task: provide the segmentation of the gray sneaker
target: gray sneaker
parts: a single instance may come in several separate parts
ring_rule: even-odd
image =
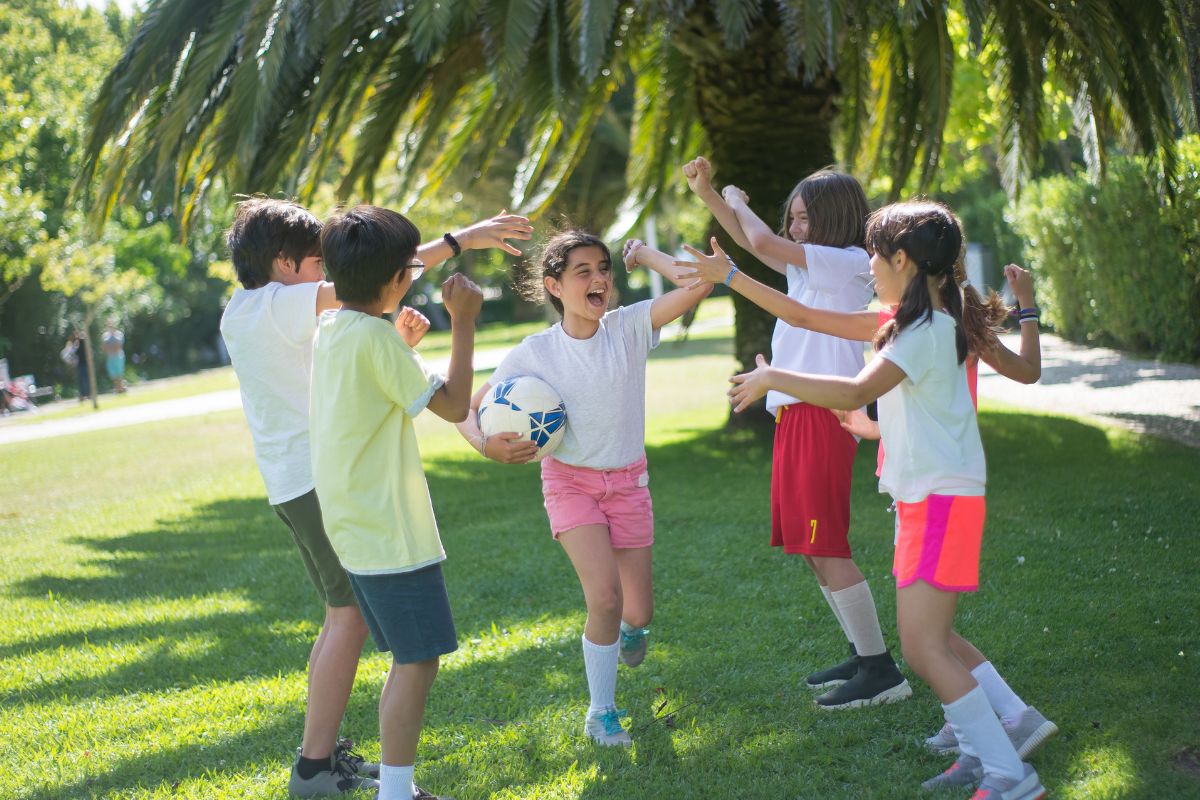
[[[434,795],[414,785],[415,792],[413,796],[413,800],[453,800],[453,797],[447,796],[442,796]],[[377,792],[373,800],[379,800],[379,795]]]
[[[646,656],[647,648],[647,635],[650,629],[644,628],[632,628],[627,630],[622,626],[620,633],[620,644],[618,655],[620,662],[632,668],[640,665]]]
[[[1017,723],[1010,728],[1006,727],[1009,738],[1021,759],[1025,759],[1035,751],[1047,740],[1058,732],[1057,726],[1046,718],[1033,706],[1027,706]]]
[[[588,714],[585,725],[585,732],[595,743],[606,746],[622,746],[629,747],[631,743],[631,738],[629,734],[623,727],[620,721],[621,712],[614,707],[610,707],[596,714]]]
[[[979,783],[983,775],[982,762],[977,757],[966,755],[962,755],[946,770],[941,774],[923,782],[920,787],[926,791],[933,791],[941,789],[965,789],[973,787]]]
[[[957,755],[960,751],[958,741],[951,724],[947,721],[937,733],[925,739],[925,745],[928,750],[937,755]]]
[[[989,775],[984,777],[972,800],[1038,800],[1045,796],[1045,790],[1032,766],[1023,762],[1024,774],[1020,780],[1016,781]]]
[[[288,785],[289,794],[296,797],[306,798],[336,795],[364,789],[378,789],[379,784],[377,780],[356,775],[345,761],[336,761],[331,757],[331,769],[321,771],[310,778],[302,778],[297,771],[298,755],[293,765]]]
[[[366,761],[363,757],[353,751],[354,743],[351,739],[343,737],[337,740],[333,756],[335,762],[342,762],[346,764],[353,774],[378,780],[380,771],[378,763]]]

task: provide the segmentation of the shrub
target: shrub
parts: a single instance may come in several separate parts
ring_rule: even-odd
[[[1026,255],[1038,278],[1039,301],[1047,319],[1063,336],[1076,341],[1099,342],[1171,358],[1200,360],[1200,138],[1190,137],[1180,142],[1181,162],[1177,195],[1173,205],[1160,194],[1158,179],[1145,157],[1122,157],[1111,160],[1105,180],[1096,186],[1081,176],[1059,176],[1037,181],[1025,192],[1013,210],[1014,225],[1026,242]]]

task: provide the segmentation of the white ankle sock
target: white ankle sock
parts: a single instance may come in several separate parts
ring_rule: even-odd
[[[1024,776],[1024,767],[1002,726],[992,709],[983,690],[978,686],[953,702],[942,706],[954,729],[961,746],[966,742],[968,749],[967,754],[975,754],[982,762],[984,773],[1018,781]]]
[[[380,764],[380,784],[378,800],[412,800],[415,792],[413,782],[415,765],[393,766]]]
[[[859,655],[866,656],[881,655],[886,649],[872,594],[866,580],[842,590],[832,592],[831,597],[838,609],[844,625]]]
[[[854,645],[854,639],[843,618],[834,599],[831,591],[827,585],[821,584],[820,589],[849,643]]]
[[[1014,725],[1028,706],[1013,691],[990,662],[985,662],[972,669],[971,673],[985,693],[992,708],[1004,721],[1008,725]]]
[[[589,714],[595,713],[615,705],[615,687],[618,663],[619,640],[609,645],[598,645],[588,640],[585,635],[582,640],[585,668],[590,696]]]

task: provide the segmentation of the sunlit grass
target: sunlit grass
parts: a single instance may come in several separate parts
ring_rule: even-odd
[[[449,560],[445,567],[461,647],[446,659],[430,702],[418,769],[421,784],[460,798],[843,798],[915,796],[918,783],[946,766],[919,746],[940,721],[936,700],[918,680],[908,703],[841,715],[817,712],[800,682],[807,671],[842,657],[844,642],[803,564],[769,549],[769,445],[747,432],[725,432],[724,385],[734,365],[726,339],[699,335],[687,344],[663,343],[649,367],[648,444],[657,526],[655,554],[656,610],[649,658],[638,670],[621,669],[617,694],[636,736],[632,752],[597,750],[580,735],[587,692],[578,644],[584,616],[578,583],[545,524],[536,467],[505,467],[480,460],[448,425],[425,414],[417,420],[421,446]],[[287,535],[266,504],[242,415],[234,411],[4,447],[5,461],[24,465],[0,475],[0,598],[6,624],[0,627],[0,798],[282,798],[303,719],[305,662],[321,616]],[[981,421],[989,458],[989,511],[981,592],[962,601],[959,627],[988,653],[1017,690],[1063,728],[1034,760],[1053,797],[1196,797],[1200,781],[1173,766],[1174,753],[1200,743],[1195,586],[1200,550],[1194,531],[1200,475],[1197,452],[1068,419],[986,406]],[[895,644],[890,570],[892,519],[872,477],[875,449],[864,443],[856,467],[852,537],[857,560],[872,582],[889,643]],[[368,646],[343,727],[368,755],[378,755],[376,703],[389,661]]]

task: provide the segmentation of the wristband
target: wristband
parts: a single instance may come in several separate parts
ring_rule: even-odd
[[[1040,322],[1038,316],[1034,315],[1024,316],[1020,317],[1019,322],[1020,323],[1032,322],[1036,323]]]
[[[1036,306],[1028,308],[1022,308],[1017,312],[1021,315],[1036,315],[1039,313],[1039,309]]]
[[[461,255],[462,249],[460,244],[451,233],[448,232],[443,235],[443,241],[451,248],[454,257]]]
[[[737,266],[730,259],[730,269],[724,281],[724,285],[728,287],[731,283],[733,277],[739,270]]]

